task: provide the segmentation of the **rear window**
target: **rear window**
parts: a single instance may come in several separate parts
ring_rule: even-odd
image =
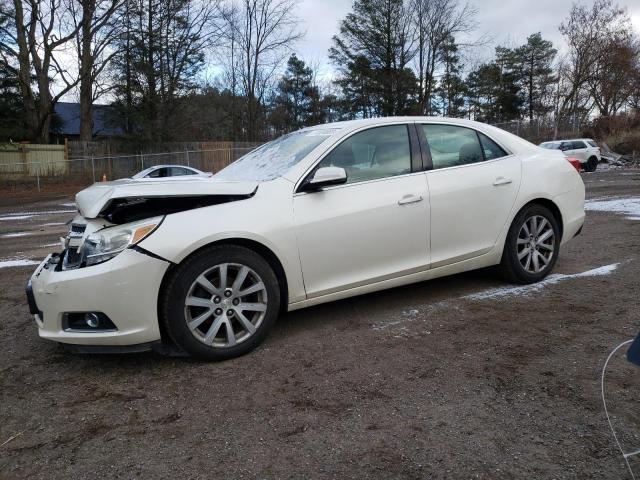
[[[598,146],[596,142],[592,141],[587,141],[588,144],[592,147],[597,148]]]

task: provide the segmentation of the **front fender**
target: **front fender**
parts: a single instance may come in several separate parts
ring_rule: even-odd
[[[256,195],[249,199],[180,212],[168,215],[157,230],[138,245],[143,248],[165,259],[178,264],[195,251],[212,243],[233,239],[243,239],[259,243],[273,252],[280,262],[287,278],[290,302],[298,301],[305,298],[305,293],[293,221],[292,200],[290,195],[265,195],[270,189],[261,187]]]

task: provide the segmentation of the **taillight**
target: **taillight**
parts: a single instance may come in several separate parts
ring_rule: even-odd
[[[580,172],[582,168],[581,162],[577,159],[572,157],[565,157],[568,162],[572,164],[577,171]]]

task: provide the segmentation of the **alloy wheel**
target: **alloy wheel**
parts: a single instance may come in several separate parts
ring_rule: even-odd
[[[517,239],[517,254],[518,260],[525,271],[536,274],[544,270],[550,262],[555,252],[555,235],[552,224],[543,216],[539,215],[533,215],[525,220],[520,229]]]
[[[232,347],[250,338],[265,318],[267,307],[267,290],[263,281],[255,271],[247,266],[237,263],[223,263],[206,270],[192,282],[185,299],[184,315],[187,325],[194,337],[208,346],[225,348]]]

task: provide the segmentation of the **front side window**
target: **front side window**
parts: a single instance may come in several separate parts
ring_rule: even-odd
[[[157,168],[147,175],[148,178],[163,178],[169,176],[169,168],[163,167],[161,168]]]
[[[438,169],[469,164],[481,162],[484,160],[483,152],[477,135],[475,131],[468,128],[448,125],[428,124],[422,125],[429,147],[434,169]]]
[[[345,140],[335,148],[319,163],[318,168],[332,166],[344,168],[347,174],[347,183],[354,183],[406,174],[411,172],[411,156],[408,129],[406,125],[392,125],[372,128],[355,134]]]

